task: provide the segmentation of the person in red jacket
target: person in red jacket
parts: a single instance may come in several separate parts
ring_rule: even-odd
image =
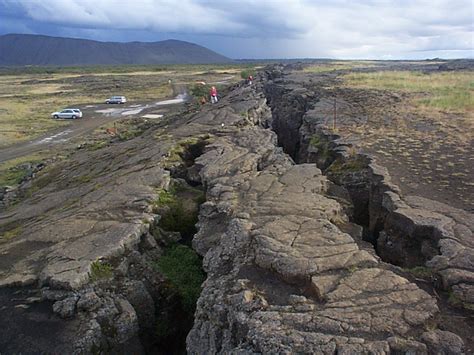
[[[252,85],[253,81],[253,76],[251,75],[248,76],[248,81],[249,85]]]
[[[212,86],[210,92],[211,99],[211,103],[217,103],[218,101],[218,95],[217,90],[215,86]]]

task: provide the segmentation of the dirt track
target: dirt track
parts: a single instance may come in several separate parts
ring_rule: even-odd
[[[76,138],[92,131],[99,127],[112,123],[120,119],[129,118],[141,117],[151,112],[157,115],[164,115],[170,111],[172,107],[182,104],[186,99],[186,94],[179,94],[173,99],[158,101],[136,103],[129,103],[125,105],[105,105],[107,104],[78,106],[83,112],[83,118],[71,121],[69,125],[65,126],[29,141],[20,143],[0,150],[0,163],[12,159],[37,152],[47,150],[56,149]]]

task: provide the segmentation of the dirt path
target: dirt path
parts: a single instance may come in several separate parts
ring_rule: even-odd
[[[148,118],[157,118],[168,113],[173,106],[180,105],[189,98],[184,90],[174,98],[166,100],[125,104],[127,105],[105,105],[107,104],[78,106],[83,112],[83,118],[71,121],[69,125],[59,128],[35,139],[4,148],[0,150],[0,163],[6,161],[23,156],[45,150],[56,149],[69,142],[73,139],[84,135],[103,125],[110,124],[120,119],[141,117]]]

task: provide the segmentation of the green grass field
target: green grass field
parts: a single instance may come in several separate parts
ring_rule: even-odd
[[[426,73],[415,71],[380,71],[382,72],[362,73],[351,73],[344,76],[347,85],[353,87],[389,90],[416,94],[414,102],[418,107],[424,107],[451,112],[470,113],[474,113],[474,73],[467,71]]]

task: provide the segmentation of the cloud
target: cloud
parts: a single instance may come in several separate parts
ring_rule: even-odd
[[[81,0],[0,0],[0,13],[9,18],[17,17],[34,29],[57,27],[64,33],[86,34],[90,38],[117,40],[117,36],[123,40],[141,40],[152,37],[190,39],[234,57],[335,57],[348,58],[417,57],[423,54],[436,56],[437,51],[455,56],[473,56],[474,3],[470,0],[251,0]]]

